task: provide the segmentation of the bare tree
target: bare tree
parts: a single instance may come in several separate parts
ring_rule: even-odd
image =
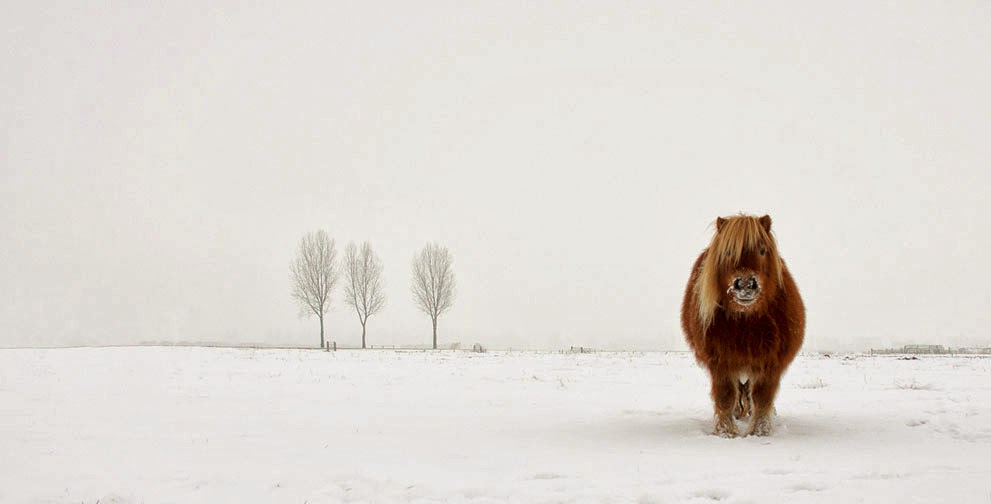
[[[302,314],[314,313],[318,318],[320,323],[320,346],[324,348],[324,320],[330,305],[330,294],[337,282],[339,276],[336,263],[336,250],[334,241],[322,230],[305,234],[299,244],[296,256],[290,264],[291,288],[291,296],[298,302]]]
[[[367,241],[362,244],[360,251],[353,242],[347,245],[344,256],[345,290],[345,303],[354,308],[357,314],[362,327],[362,349],[366,348],[366,325],[369,317],[379,312],[385,306],[385,297],[381,280],[382,270],[382,263]]]
[[[414,258],[412,264],[412,292],[418,308],[431,317],[433,328],[433,348],[437,350],[437,323],[438,317],[452,307],[455,294],[455,278],[453,270],[453,259],[447,248],[432,243],[425,246]]]

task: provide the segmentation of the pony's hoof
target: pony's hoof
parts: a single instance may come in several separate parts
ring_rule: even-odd
[[[751,422],[748,428],[747,435],[750,436],[767,436],[771,434],[772,430],[772,426],[770,418],[766,416],[761,417],[755,417]]]
[[[713,433],[713,435],[725,438],[734,438],[739,436],[739,433],[734,421],[730,420],[728,421],[717,421]]]

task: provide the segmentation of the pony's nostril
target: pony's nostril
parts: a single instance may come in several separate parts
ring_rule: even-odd
[[[741,277],[736,277],[738,278],[735,278],[733,283],[733,287],[736,291],[742,289],[741,281]]]
[[[748,288],[753,290],[757,290],[759,285],[757,280],[756,277],[751,277],[748,283]]]

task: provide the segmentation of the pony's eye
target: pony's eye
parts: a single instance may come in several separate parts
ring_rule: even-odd
[[[765,255],[766,251],[766,249],[762,247],[760,250],[760,253],[762,256]]]

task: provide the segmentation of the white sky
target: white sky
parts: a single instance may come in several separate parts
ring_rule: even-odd
[[[991,4],[984,2],[830,2],[827,9],[784,1],[741,5],[730,2],[426,2],[254,3],[166,2],[162,5],[21,2],[5,7],[0,30],[0,346],[181,341],[312,343],[318,340],[316,319],[301,319],[289,296],[287,266],[302,233],[323,227],[339,242],[370,240],[384,260],[389,305],[368,323],[370,344],[429,343],[430,321],[415,310],[409,291],[411,257],[429,240],[452,250],[460,290],[456,305],[440,322],[440,342],[483,343],[490,347],[684,349],[677,316],[689,267],[709,239],[714,217],[740,212],[772,214],[780,247],[807,302],[806,349],[854,349],[911,343],[991,345],[987,259],[991,144]],[[360,325],[336,293],[328,336],[348,345],[360,342]]]

